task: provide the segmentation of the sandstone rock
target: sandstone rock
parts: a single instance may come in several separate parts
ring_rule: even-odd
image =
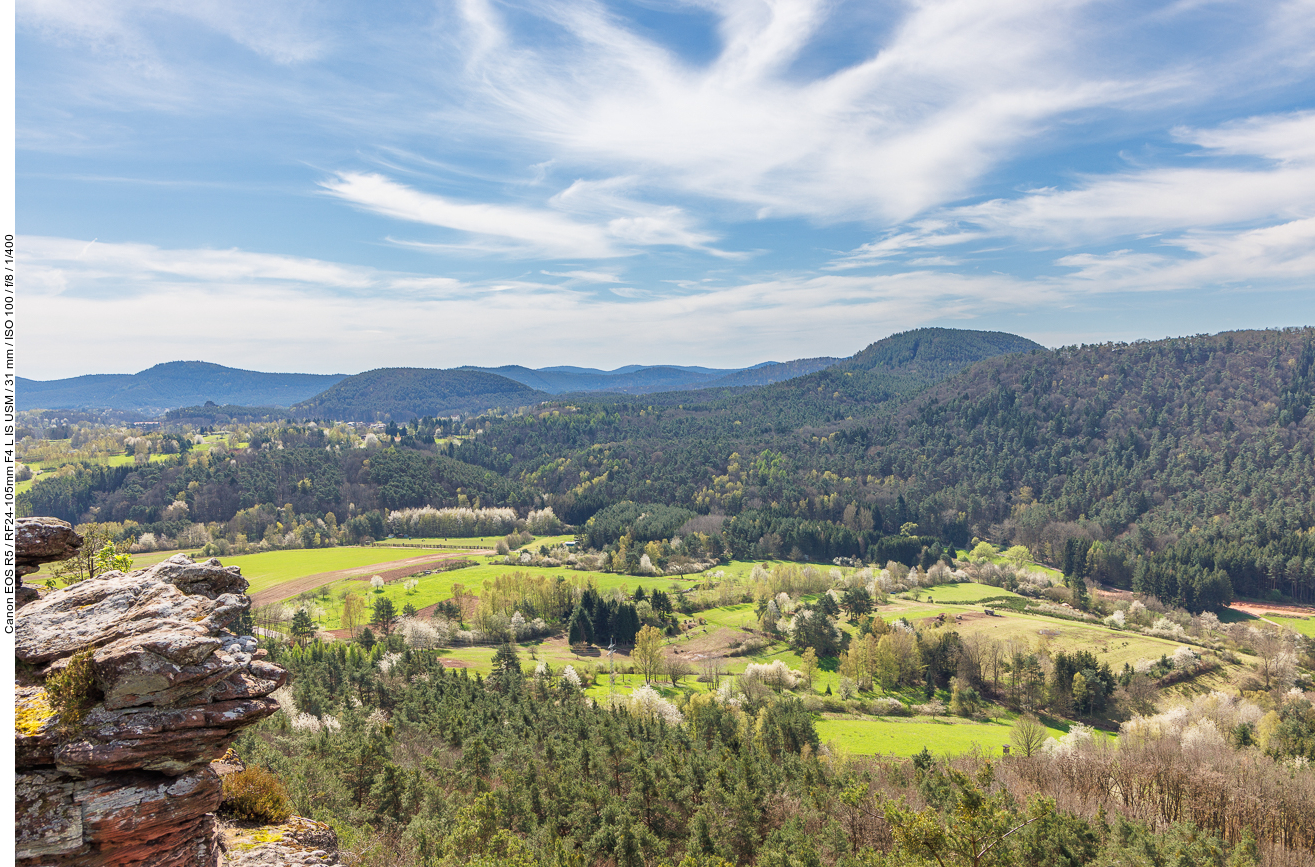
[[[173,585],[158,580],[146,570],[127,575],[112,571],[45,596],[23,608],[15,626],[15,651],[20,661],[32,664],[47,663],[88,648],[106,645],[123,638],[153,632],[189,633],[199,640],[216,635],[250,606],[248,597],[226,594],[213,598],[186,594]]]
[[[338,858],[338,838],[332,828],[323,823],[293,815],[287,822],[280,825],[255,828],[230,828],[222,835],[227,854],[225,863],[234,867],[272,867],[276,865],[303,864],[313,867],[342,867]]]
[[[174,585],[188,595],[200,595],[214,600],[224,594],[244,595],[249,587],[248,582],[241,575],[238,567],[223,567],[218,559],[213,558],[202,564],[196,564],[184,554],[176,554],[164,561],[143,571],[157,579]]]
[[[16,591],[15,598],[15,608],[21,608],[25,605],[40,598],[40,589],[33,585],[20,583]]]
[[[48,594],[18,610],[15,620],[16,651],[24,683],[16,686],[17,858],[22,867],[99,867],[103,865],[151,865],[161,867],[216,867],[222,855],[213,814],[223,787],[210,762],[223,752],[239,730],[279,710],[277,702],[267,696],[286,681],[285,670],[259,658],[253,637],[232,634],[227,628],[251,605],[240,573],[213,560],[198,565],[177,555],[158,565],[128,574],[113,571]],[[90,708],[75,725],[61,721],[40,680],[83,650],[91,650],[95,687],[87,697]],[[40,522],[25,535],[34,542],[26,562],[49,562],[72,546],[51,522]]]
[[[66,521],[48,517],[18,518],[16,529],[16,563],[19,577],[36,572],[42,564],[67,560],[79,553],[83,540]]]

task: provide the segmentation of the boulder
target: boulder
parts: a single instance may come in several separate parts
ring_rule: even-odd
[[[20,518],[16,523],[16,562],[19,578],[37,571],[42,564],[67,560],[78,554],[83,543],[82,537],[76,533],[70,524],[58,519],[46,517]]]

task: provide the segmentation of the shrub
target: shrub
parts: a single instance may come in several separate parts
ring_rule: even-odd
[[[897,698],[889,697],[882,697],[874,700],[871,706],[871,714],[879,716],[907,716],[910,712],[906,705]]]
[[[62,728],[76,728],[81,722],[84,714],[95,701],[95,683],[92,648],[73,655],[63,669],[46,678],[45,687],[50,705],[59,716]]]
[[[839,698],[827,696],[829,697],[823,697],[822,702],[823,708],[825,712],[836,713],[842,713],[846,711],[846,707],[843,701]]]
[[[220,809],[239,820],[275,824],[283,823],[291,814],[290,802],[285,786],[272,774],[260,766],[251,766],[241,771],[223,777],[223,787],[224,797]]]

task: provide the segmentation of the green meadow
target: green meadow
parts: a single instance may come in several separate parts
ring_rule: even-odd
[[[1013,719],[973,721],[950,717],[879,718],[832,714],[825,714],[815,725],[821,742],[843,752],[858,755],[880,755],[913,756],[925,748],[937,755],[954,755],[978,749],[988,754],[1001,755],[1003,745],[1009,744]],[[1065,734],[1063,730],[1047,726],[1050,737],[1057,738]]]
[[[225,566],[239,566],[249,583],[252,594],[276,587],[280,584],[315,574],[351,569],[360,569],[375,565],[385,567],[396,561],[416,558],[432,552],[399,548],[349,547],[326,548],[276,551],[220,558]]]
[[[1287,627],[1309,638],[1315,638],[1315,618],[1308,618],[1285,616],[1281,616],[1271,613],[1264,613],[1264,619]]]

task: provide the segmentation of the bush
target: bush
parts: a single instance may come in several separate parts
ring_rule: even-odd
[[[871,707],[871,714],[879,716],[907,716],[911,713],[906,705],[898,699],[891,697],[883,697],[873,700]]]
[[[239,820],[273,824],[285,822],[291,814],[291,804],[286,789],[280,781],[264,768],[257,766],[251,766],[241,771],[223,777],[223,798],[221,810]]]
[[[827,696],[822,698],[822,704],[825,712],[836,713],[842,713],[846,712],[846,707],[843,701],[839,698]]]
[[[59,716],[61,726],[65,728],[75,728],[81,723],[84,713],[95,701],[95,682],[93,662],[93,650],[89,649],[74,654],[63,669],[46,677],[45,686],[49,703]]]

